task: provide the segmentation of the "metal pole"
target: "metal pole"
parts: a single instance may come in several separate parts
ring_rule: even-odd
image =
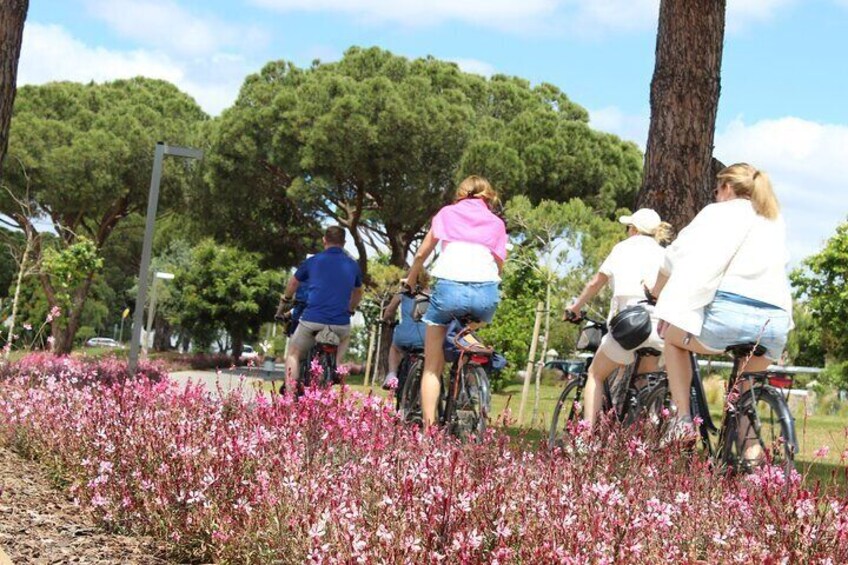
[[[147,361],[148,355],[148,348],[152,346],[152,342],[149,345],[155,313],[157,282],[158,278],[155,274],[151,286],[151,294],[150,303],[148,307],[148,313],[146,330],[142,344],[141,353],[141,357]]]
[[[135,374],[137,368],[141,334],[143,322],[143,311],[146,300],[148,275],[151,258],[154,226],[157,210],[163,159],[166,145],[162,142],[157,142],[155,149],[148,204],[146,224],[138,282],[138,291],[133,318],[133,328],[128,366],[129,374]]]

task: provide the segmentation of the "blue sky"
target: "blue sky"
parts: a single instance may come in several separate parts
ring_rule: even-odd
[[[233,102],[243,78],[270,60],[285,59],[306,66],[314,59],[334,61],[351,45],[378,46],[408,57],[430,55],[455,61],[465,70],[481,74],[504,73],[555,84],[590,111],[593,126],[645,145],[649,115],[649,86],[653,69],[658,0],[207,0],[32,0],[25,35],[18,82],[38,84],[52,80],[100,81],[142,74],[170,80],[194,97],[213,116]],[[716,155],[725,162],[748,161],[770,173],[785,210],[794,262],[817,250],[848,213],[848,67],[848,0],[728,0],[727,28],[722,71],[722,87],[716,136]]]

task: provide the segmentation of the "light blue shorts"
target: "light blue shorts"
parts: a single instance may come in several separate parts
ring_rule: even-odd
[[[757,343],[766,348],[765,356],[772,360],[778,360],[784,350],[790,325],[790,314],[775,306],[735,294],[719,291],[711,304],[706,307],[704,323],[698,340],[708,348],[723,352],[728,346],[747,343]]]
[[[499,301],[498,282],[459,282],[442,279],[438,279],[431,297],[429,307],[421,320],[428,325],[446,326],[455,318],[470,317],[477,321],[488,323],[492,320]]]
[[[424,343],[426,328],[423,324],[416,323],[411,321],[407,323],[403,322],[394,328],[392,344],[401,349],[415,349],[424,347]]]

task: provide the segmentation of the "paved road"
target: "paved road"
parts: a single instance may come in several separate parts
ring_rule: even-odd
[[[179,371],[170,373],[171,378],[181,384],[190,382],[201,383],[210,391],[217,394],[219,390],[226,392],[235,388],[242,387],[246,398],[252,398],[256,393],[256,387],[263,383],[262,379],[249,378],[226,374],[213,371],[190,370],[188,371]]]

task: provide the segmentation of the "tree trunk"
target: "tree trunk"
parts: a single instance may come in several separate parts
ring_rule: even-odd
[[[549,344],[550,326],[551,296],[551,281],[549,280],[547,284],[545,306],[545,332],[542,341],[542,349],[540,357],[540,362],[536,368],[535,385],[535,393],[533,411],[531,421],[531,428],[538,422],[539,412],[540,390],[540,383]]]
[[[635,208],[649,207],[654,209],[677,230],[682,229],[712,199],[712,157],[715,123],[720,90],[720,73],[725,23],[725,0],[662,0],[660,7],[655,66],[651,87],[651,119],[648,137],[642,186],[637,196]]]
[[[11,350],[11,344],[13,343],[17,312],[23,277],[27,267],[27,261],[32,244],[32,235],[30,231],[26,229],[26,241],[17,276],[12,306],[11,316],[9,322],[9,328],[7,342],[9,346],[5,351],[4,359],[8,360]]]
[[[154,319],[154,333],[153,350],[158,351],[167,351],[171,349],[171,339],[172,329],[171,325],[167,320],[160,316],[156,316]]]
[[[75,291],[71,301],[71,305],[69,311],[60,314],[67,317],[67,323],[62,327],[54,321],[52,328],[53,332],[52,334],[55,340],[53,350],[56,354],[61,355],[70,354],[73,348],[75,337],[80,325],[81,317],[83,308],[88,296],[94,275],[90,273],[80,286]]]
[[[243,351],[244,340],[244,336],[238,333],[232,333],[232,357],[235,363],[238,361]]]
[[[23,29],[28,9],[29,0],[4,0],[0,6],[0,164],[2,164],[8,145],[8,134],[16,91],[16,83],[18,63],[22,41]]]

